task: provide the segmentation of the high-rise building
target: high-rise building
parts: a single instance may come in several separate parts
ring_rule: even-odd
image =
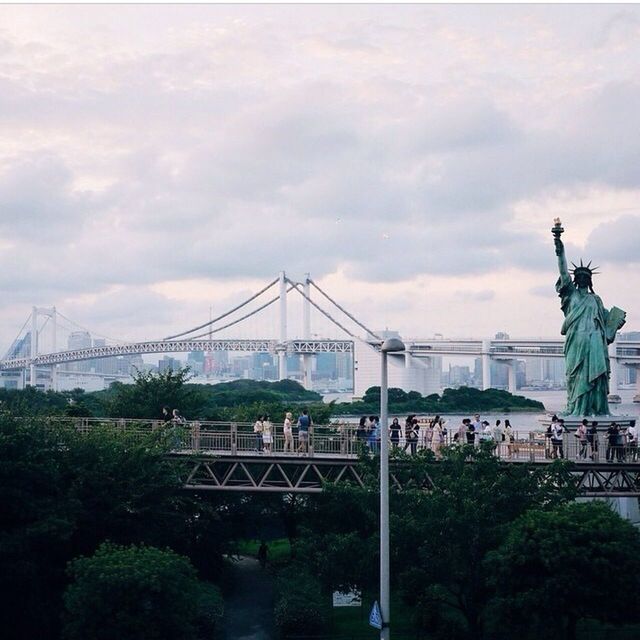
[[[416,391],[426,396],[440,391],[442,364],[442,358],[438,356],[427,358],[415,358],[406,353],[395,354],[391,352],[388,356],[388,372],[389,386],[400,388],[406,391]],[[354,368],[356,379],[354,386],[354,397],[362,397],[370,386],[380,386],[380,376],[381,358],[380,353],[368,345],[355,340],[354,345]],[[385,339],[389,337],[400,337],[397,332],[384,331],[376,333]]]
[[[158,363],[158,368],[159,372],[163,372],[169,370],[175,371],[179,370],[182,366],[182,362],[175,358],[165,355]]]
[[[76,331],[69,334],[67,346],[68,350],[78,350],[90,348],[92,345],[92,341],[90,333],[86,331]],[[68,363],[65,368],[69,371],[83,372],[87,372],[91,371],[91,360],[84,360],[82,361]]]

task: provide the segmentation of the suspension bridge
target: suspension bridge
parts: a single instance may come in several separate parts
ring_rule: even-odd
[[[38,380],[44,379],[50,388],[57,389],[57,378],[62,366],[89,360],[149,354],[192,352],[221,352],[265,353],[277,357],[279,379],[288,379],[287,356],[298,355],[301,361],[302,383],[309,390],[312,386],[311,374],[314,355],[325,353],[351,354],[354,395],[361,396],[368,387],[379,384],[379,347],[384,338],[369,328],[322,288],[307,273],[302,283],[288,278],[284,271],[244,301],[217,316],[190,328],[159,339],[130,341],[102,337],[71,348],[59,348],[63,341],[57,336],[60,326],[84,328],[53,307],[35,307],[0,362],[0,371],[16,373],[23,385],[40,386]],[[533,358],[563,358],[563,340],[539,338],[499,339],[405,339],[406,351],[400,354],[390,354],[390,385],[429,394],[440,388],[441,356],[481,358],[483,387],[491,388],[491,361],[498,361],[508,366],[508,385],[511,392],[516,392],[516,368],[518,360]],[[611,393],[617,392],[619,366],[640,367],[640,341],[617,341],[610,346],[611,370]],[[277,335],[244,338],[230,337],[218,338],[216,334],[234,332],[254,318],[260,319],[269,308],[278,308]],[[301,334],[292,338],[288,320],[288,300],[290,295],[298,296],[302,303]],[[312,334],[312,316],[322,319],[341,335],[337,339]],[[129,372],[113,372],[112,378],[126,378]],[[99,335],[86,330],[86,334]]]

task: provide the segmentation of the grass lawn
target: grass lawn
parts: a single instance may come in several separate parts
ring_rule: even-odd
[[[369,615],[375,596],[364,595],[362,607],[341,607],[333,608],[331,614],[331,636],[337,639],[370,640],[379,640],[380,632],[368,624]],[[408,607],[398,599],[393,599],[391,606],[392,615],[391,630],[392,635],[395,640],[415,640],[417,635],[412,623],[412,609]]]

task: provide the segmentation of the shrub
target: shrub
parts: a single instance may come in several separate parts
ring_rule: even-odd
[[[197,640],[199,622],[208,625],[215,624],[215,612],[220,612],[219,595],[216,590],[199,582],[195,570],[187,558],[170,551],[142,545],[125,547],[103,542],[93,556],[76,558],[68,564],[68,573],[72,580],[64,595],[65,613],[63,637],[68,640],[119,640],[123,638],[130,640]],[[209,616],[208,609],[215,601],[213,617]]]
[[[279,573],[276,582],[276,599],[274,611],[276,625],[283,636],[308,633],[311,628],[316,632],[326,628],[328,620],[327,608],[319,581],[304,568],[296,565],[288,567]]]

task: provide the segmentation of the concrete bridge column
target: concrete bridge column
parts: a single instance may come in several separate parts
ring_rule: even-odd
[[[484,391],[491,388],[490,354],[491,340],[482,340],[482,349],[481,353],[482,361],[482,387]]]
[[[284,347],[286,345],[287,337],[287,289],[286,276],[284,271],[280,272],[279,293],[280,317],[280,341]],[[283,380],[288,378],[287,370],[286,350],[284,349],[279,352],[279,379]]]
[[[306,273],[304,282],[303,290],[307,298],[303,298],[302,308],[303,314],[303,338],[307,339],[311,339],[311,306],[308,299],[311,295],[310,284],[310,274]],[[312,354],[302,354],[303,386],[308,390],[312,390]]]
[[[610,364],[609,394],[617,394],[619,390],[618,361],[617,358],[616,343],[615,341],[609,345],[608,349]]]
[[[511,394],[515,394],[517,390],[517,386],[516,382],[517,380],[516,376],[517,372],[517,360],[509,360],[508,363],[508,389]]]
[[[32,310],[30,344],[30,357],[32,361],[36,358],[38,349],[37,340],[37,321],[38,315],[37,308],[34,306]],[[32,362],[30,365],[30,386],[36,387],[36,367]]]

